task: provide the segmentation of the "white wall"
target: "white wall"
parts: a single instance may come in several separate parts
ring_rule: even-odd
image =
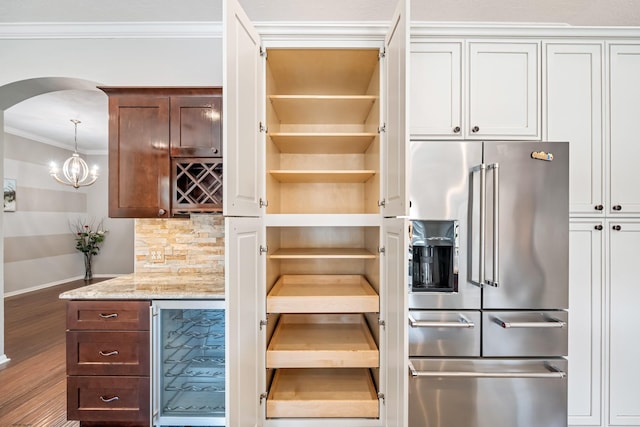
[[[4,263],[4,295],[13,295],[74,279],[82,278],[84,274],[83,254],[75,249],[75,241],[71,227],[79,221],[96,225],[104,218],[104,225],[109,231],[98,256],[93,257],[93,272],[95,276],[132,273],[134,262],[134,221],[130,219],[108,219],[108,163],[106,155],[94,156],[84,156],[90,166],[97,164],[100,169],[100,177],[92,186],[76,189],[56,183],[48,174],[50,160],[60,164],[71,155],[71,151],[51,146],[19,136],[4,133],[4,176],[16,179],[18,185],[16,211],[4,213],[3,239],[5,252]]]

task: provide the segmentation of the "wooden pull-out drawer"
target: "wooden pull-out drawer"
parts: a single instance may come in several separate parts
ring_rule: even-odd
[[[266,362],[268,368],[359,367],[379,367],[379,352],[363,314],[283,314],[268,346]]]
[[[379,312],[379,297],[365,277],[360,275],[283,275],[278,280],[267,297],[267,312],[272,313],[298,313],[302,312],[315,313],[328,313]]]
[[[330,369],[280,369],[276,371],[268,396],[266,412],[268,418],[291,417],[317,417],[329,418],[338,417],[377,418],[379,414],[379,403],[376,391],[370,373],[368,369]]]
[[[150,302],[146,301],[69,301],[67,308],[67,329],[100,330],[149,330],[149,326],[150,322],[149,318]]]
[[[67,375],[133,375],[150,376],[150,338],[149,331],[132,332],[128,331],[67,331]]]
[[[149,422],[150,412],[150,382],[149,377],[134,377],[68,376],[67,381],[67,416],[69,420],[90,421],[100,421],[106,424],[110,421]]]

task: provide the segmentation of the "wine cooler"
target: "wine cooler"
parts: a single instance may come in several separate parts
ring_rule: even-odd
[[[224,300],[206,301],[182,301],[153,301],[154,334],[153,399],[153,426],[225,426],[225,319]]]

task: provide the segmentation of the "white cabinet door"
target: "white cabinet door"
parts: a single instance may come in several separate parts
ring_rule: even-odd
[[[462,72],[461,65],[463,41],[449,43],[439,42],[412,42],[411,48],[410,72],[411,76],[410,89],[410,122],[412,139],[431,138],[460,138],[463,125],[462,120]]]
[[[603,221],[595,220],[578,221],[570,222],[569,245],[569,344],[568,407],[569,425],[584,426],[590,425],[600,426],[602,422],[601,412],[602,402],[602,313],[603,291],[603,258],[604,240]]]
[[[385,322],[381,357],[385,359],[380,366],[387,366],[383,376],[384,382],[382,386],[385,396],[385,409],[386,427],[404,427],[408,425],[408,386],[407,382],[408,358],[408,334],[407,321],[408,317],[407,294],[407,269],[408,261],[407,250],[409,246],[408,237],[408,220],[399,218],[386,218],[383,223],[383,242],[385,250],[382,263],[383,275],[382,287],[380,297],[381,311],[380,318]]]
[[[640,343],[638,329],[638,316],[640,305],[640,221],[623,221],[607,220],[609,242],[609,248],[607,284],[609,300],[605,306],[609,307],[608,318],[609,402],[609,426],[640,426]]]
[[[384,90],[386,131],[384,135],[382,159],[383,166],[382,189],[382,198],[384,202],[383,215],[387,217],[404,216],[408,215],[407,176],[407,151],[409,139],[407,95],[409,47],[409,0],[400,0],[398,4],[389,29],[385,38],[385,79]]]
[[[543,107],[545,123],[544,141],[570,141],[570,215],[604,216],[603,123],[603,44],[545,43],[546,67],[544,78]]]
[[[264,135],[260,130],[260,122],[264,123],[263,113],[264,99],[263,83],[264,62],[260,54],[260,37],[236,0],[224,0],[224,47],[223,54],[224,68],[223,85],[224,89],[223,104],[223,150],[224,154],[223,209],[225,215],[236,216],[260,216],[260,200],[264,187],[264,163],[263,159]]]
[[[469,138],[488,139],[540,139],[539,68],[539,42],[482,42],[470,41],[468,45],[469,62],[468,77],[468,118],[465,133]]]
[[[260,253],[260,244],[264,242],[262,222],[257,218],[225,218],[225,273],[227,314],[226,312],[227,384],[227,425],[237,427],[260,427],[264,416],[264,400],[261,405],[260,394],[265,391],[264,376],[265,369],[264,354],[264,335],[259,329],[260,321],[264,320],[265,295],[264,262]]]
[[[610,85],[609,104],[610,130],[608,151],[609,165],[610,188],[609,199],[609,213],[616,215],[635,214],[640,214],[640,171],[637,160],[640,156],[640,144],[637,137],[640,114],[640,59],[640,45],[621,45],[612,44],[610,48]]]

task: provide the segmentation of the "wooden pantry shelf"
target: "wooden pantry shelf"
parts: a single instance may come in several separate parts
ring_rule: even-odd
[[[269,173],[278,181],[282,183],[364,183],[377,173],[375,170],[270,170]]]
[[[267,348],[266,363],[267,368],[321,368],[344,367],[353,368],[358,367],[367,368],[374,368],[379,366],[379,352],[363,314],[283,314],[280,318],[279,322]]]
[[[363,275],[283,275],[276,282],[267,296],[267,313],[354,313],[379,312],[379,296]]]
[[[364,153],[378,134],[373,133],[289,133],[279,132],[281,133],[269,133],[270,138],[282,153],[315,154],[353,154]]]
[[[267,399],[266,414],[267,418],[301,417],[318,418],[349,417],[356,418],[379,418],[379,402],[369,369],[363,368],[317,368],[315,369],[277,369]]]
[[[282,248],[269,255],[269,259],[373,259],[377,258],[377,255],[363,248]]]
[[[269,98],[281,124],[364,124],[378,98],[377,96],[368,95],[270,95]]]

